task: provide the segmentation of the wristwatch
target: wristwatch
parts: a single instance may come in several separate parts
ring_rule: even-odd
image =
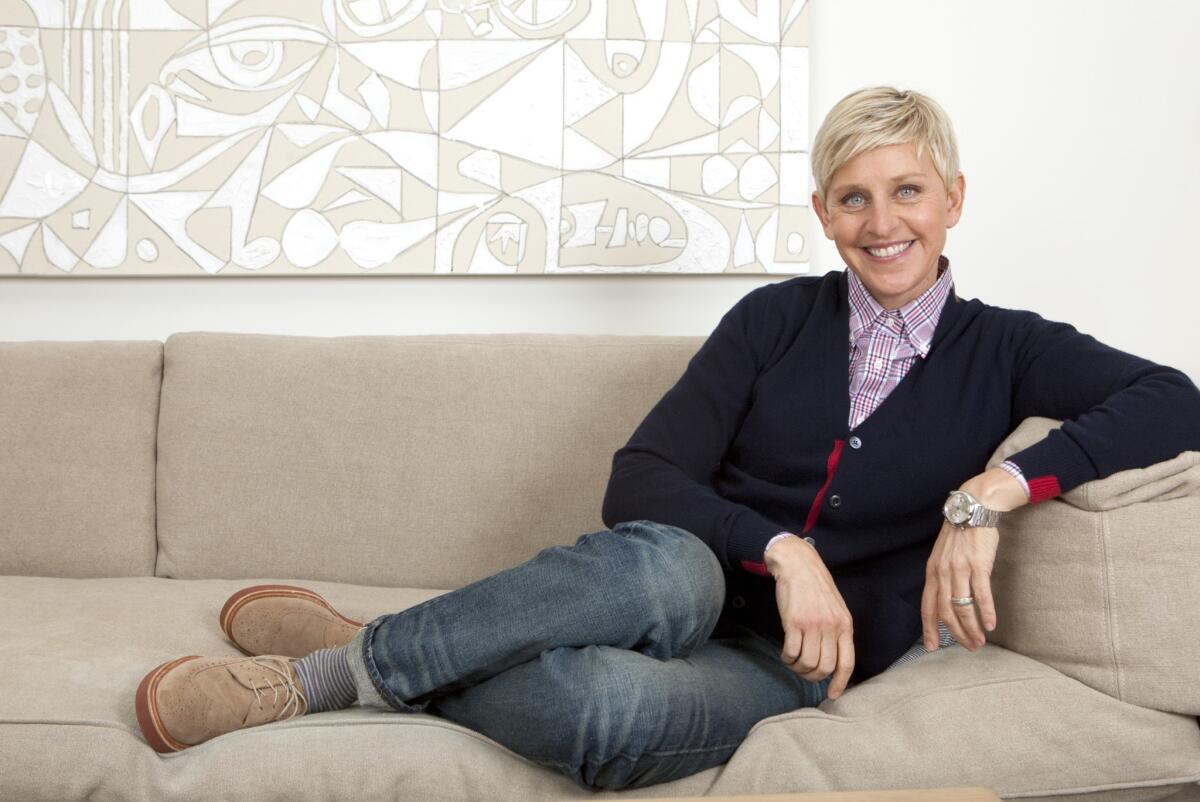
[[[969,493],[962,490],[955,490],[950,493],[943,507],[943,513],[946,520],[957,528],[980,527],[997,527],[1002,512],[987,508]]]

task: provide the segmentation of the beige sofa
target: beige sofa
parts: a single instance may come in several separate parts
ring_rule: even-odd
[[[216,626],[219,606],[230,593],[249,582],[282,581],[309,585],[360,620],[399,609],[526,559],[540,549],[601,528],[599,508],[612,453],[685,366],[700,339],[551,336],[359,337],[323,338],[187,332],[160,342],[25,342],[0,344],[0,737],[0,799],[562,799],[621,795],[591,793],[465,729],[430,716],[350,709],[237,732],[178,754],[160,757],[145,744],[136,725],[133,697],[139,678],[163,660],[187,654],[236,654]],[[635,793],[640,796],[983,785],[1007,799],[1126,801],[1200,799],[1200,645],[1195,587],[1200,575],[1200,455],[1189,453],[1149,469],[1120,474],[1014,516],[1004,531],[994,578],[1001,626],[976,654],[954,646],[885,672],[834,701],[760,722],[727,765]],[[1049,421],[1027,421],[993,459],[1041,436]]]

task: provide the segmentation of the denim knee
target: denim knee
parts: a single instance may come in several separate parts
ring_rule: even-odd
[[[629,544],[632,557],[629,568],[639,572],[639,586],[646,591],[650,617],[676,633],[686,633],[680,638],[663,638],[676,641],[672,653],[661,655],[662,659],[682,655],[704,642],[714,628],[723,608],[725,593],[724,575],[719,562],[709,547],[696,536],[680,528],[648,521],[634,521],[617,524],[611,531]]]
[[[680,749],[661,754],[653,745],[669,719],[681,712],[671,708],[672,692],[652,668],[648,671],[643,656],[604,647],[590,647],[578,650],[554,650],[542,656],[558,681],[546,689],[548,698],[558,699],[561,705],[554,727],[581,728],[557,740],[561,751],[551,757],[550,764],[567,774],[582,788],[613,790],[638,787],[669,781],[727,760],[737,746],[731,743],[727,749]]]

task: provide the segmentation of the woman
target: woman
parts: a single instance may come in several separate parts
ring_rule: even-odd
[[[323,598],[303,589],[261,585],[235,593],[221,612],[221,627],[251,658],[181,658],[150,671],[137,690],[137,712],[146,738],[159,751],[179,750],[234,729],[355,704],[434,713],[481,732],[588,787],[620,788],[671,780],[726,761],[757,720],[800,707],[816,705],[897,663],[954,641],[977,650],[997,621],[988,581],[998,545],[997,521],[1006,512],[1120,470],[1145,466],[1200,447],[1200,393],[1183,374],[1107,347],[1063,324],[957,297],[942,246],[961,215],[965,191],[950,123],[938,105],[918,93],[877,88],[853,93],[833,108],[815,139],[813,208],[850,269],[768,285],[750,293],[727,314],[681,376],[616,455],[602,515],[612,530],[583,535],[574,546],[550,548],[521,565],[365,626],[341,617]],[[1020,420],[1033,414],[1065,419],[1063,427],[994,470],[982,470],[989,456]]]

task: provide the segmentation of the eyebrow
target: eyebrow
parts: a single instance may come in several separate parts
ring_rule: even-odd
[[[863,191],[866,188],[858,184],[847,184],[833,187],[830,192],[838,195],[853,190]],[[925,173],[912,172],[895,176],[890,179],[892,183],[897,183],[914,178],[925,178]]]

